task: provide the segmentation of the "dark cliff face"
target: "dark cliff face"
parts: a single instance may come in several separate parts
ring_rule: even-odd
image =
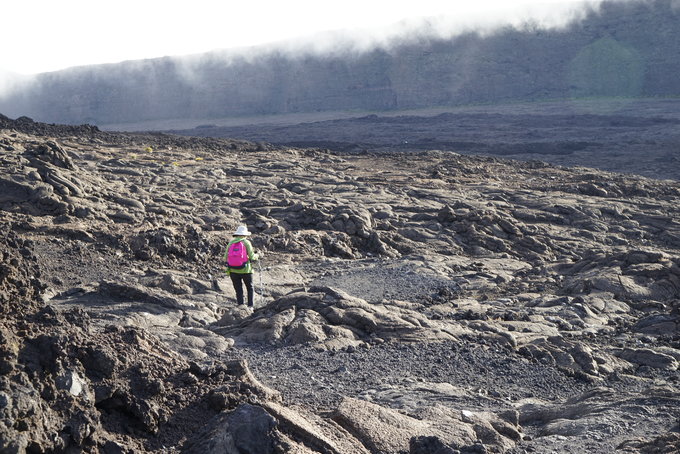
[[[236,116],[342,110],[388,110],[523,100],[605,97],[640,97],[677,96],[680,92],[680,81],[676,76],[680,70],[680,7],[671,0],[606,2],[599,12],[591,11],[585,19],[562,30],[545,30],[528,25],[522,30],[505,28],[488,37],[472,33],[449,39],[422,39],[364,53],[341,51],[326,55],[295,56],[279,51],[260,52],[257,57],[223,57],[218,52],[195,57],[191,63],[169,58],[77,68],[41,75],[29,86],[0,101],[0,111],[13,116],[27,115],[42,121],[100,124],[176,118],[214,118]]]

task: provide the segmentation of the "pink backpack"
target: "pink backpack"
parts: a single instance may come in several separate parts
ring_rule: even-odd
[[[228,267],[238,269],[245,267],[245,266],[249,259],[245,243],[243,241],[239,241],[234,243],[230,245],[228,249],[227,259]]]

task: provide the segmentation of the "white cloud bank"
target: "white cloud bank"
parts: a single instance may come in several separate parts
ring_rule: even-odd
[[[0,79],[2,70],[25,74],[53,71],[73,66],[116,62],[139,59],[183,55],[287,41],[322,50],[330,44],[319,36],[339,35],[355,37],[360,46],[380,44],[402,33],[413,32],[427,22],[431,30],[444,36],[450,36],[463,30],[506,23],[517,24],[530,18],[546,26],[559,26],[572,19],[588,5],[597,5],[601,0],[478,0],[474,2],[453,0],[347,0],[334,2],[313,0],[253,0],[246,2],[219,0],[194,0],[180,3],[161,0],[120,0],[113,2],[82,0],[28,0],[5,3],[3,7],[3,25],[0,29],[0,39],[5,43],[0,64]]]

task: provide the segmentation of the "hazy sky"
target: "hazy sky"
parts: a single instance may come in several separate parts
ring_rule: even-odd
[[[333,1],[313,0],[192,0],[183,2],[163,0],[120,0],[114,1],[70,0],[8,0],[3,2],[0,38],[3,45],[0,70],[24,74],[51,71],[73,66],[206,52],[211,50],[233,48],[290,40],[303,41],[320,32],[339,30],[352,30],[364,40],[375,42],[400,30],[407,29],[426,17],[438,17],[433,23],[445,33],[453,34],[455,29],[482,23],[516,22],[531,17],[554,23],[567,18],[581,3],[598,4],[598,0],[352,0]]]

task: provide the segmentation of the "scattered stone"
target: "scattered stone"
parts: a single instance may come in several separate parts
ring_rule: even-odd
[[[63,375],[56,377],[56,383],[58,388],[68,391],[72,395],[76,397],[80,396],[83,392],[86,385],[86,383],[76,372],[72,371],[68,371]]]

